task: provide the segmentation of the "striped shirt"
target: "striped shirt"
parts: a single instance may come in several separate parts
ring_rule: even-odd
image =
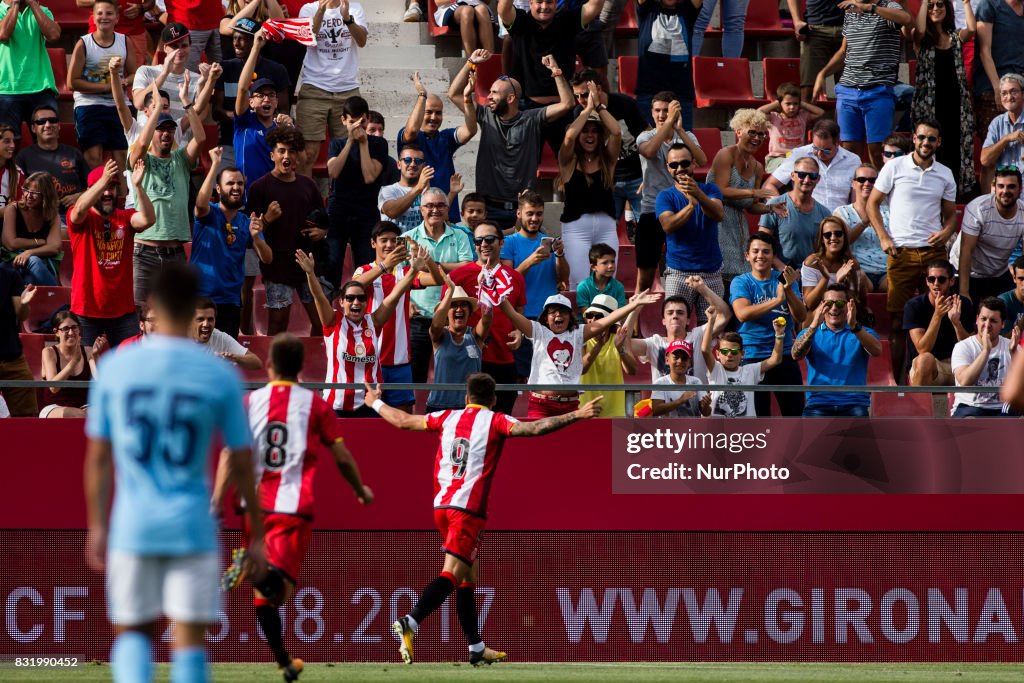
[[[325,345],[327,352],[327,373],[328,381],[334,383],[364,383],[377,384],[380,380],[379,359],[378,355],[379,337],[370,315],[366,314],[360,324],[353,323],[339,311],[335,311],[335,322],[333,326],[324,328]],[[361,388],[344,390],[324,389],[324,398],[333,409],[338,410],[353,411],[364,405],[365,390]]]
[[[380,330],[380,364],[385,367],[408,364],[410,359],[409,306],[410,297],[408,290],[399,301],[394,310]],[[379,308],[385,298],[390,295],[399,280],[406,276],[410,266],[398,265],[394,271],[384,273],[372,283],[372,297],[369,302],[368,311],[370,313]],[[363,274],[375,269],[376,262],[359,267],[353,274],[353,278],[357,278]]]
[[[1006,273],[1006,265],[1010,255],[1024,237],[1024,201],[1017,200],[1014,215],[1009,218],[1002,217],[997,210],[994,194],[988,194],[976,198],[965,206],[961,229],[963,234],[976,236],[978,240],[972,255],[969,274],[973,277],[998,277]],[[957,259],[954,263],[958,263],[960,242],[958,237],[956,253],[953,257]]]
[[[492,481],[505,441],[518,421],[510,416],[492,411],[484,406],[469,404],[464,409],[439,411],[424,416],[426,431],[441,433],[441,438],[434,467],[435,481],[434,507],[459,509],[486,518],[487,502]]]
[[[297,515],[312,519],[314,504],[314,480],[320,443],[328,447],[342,440],[340,424],[328,404],[314,392],[290,382],[272,382],[248,396],[248,412],[249,424],[255,440],[256,468],[260,506],[263,511]]]
[[[898,82],[898,69],[901,53],[900,26],[876,14],[846,12],[843,27],[843,35],[847,41],[844,67],[839,85],[861,88],[893,85]],[[891,0],[878,0],[876,7],[903,9],[900,4]]]

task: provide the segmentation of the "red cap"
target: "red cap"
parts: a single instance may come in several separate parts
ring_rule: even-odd
[[[96,184],[102,179],[104,171],[104,166],[98,166],[90,171],[87,181],[87,185],[91,187]],[[112,184],[120,184],[120,177],[115,175],[110,182]]]
[[[693,345],[687,340],[674,340],[668,345],[666,353],[668,356],[677,351],[684,351],[691,359],[693,356]]]

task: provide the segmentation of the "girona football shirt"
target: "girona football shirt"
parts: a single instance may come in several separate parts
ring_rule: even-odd
[[[216,527],[210,512],[209,461],[214,433],[221,432],[225,446],[234,449],[250,446],[251,438],[243,404],[240,378],[233,366],[211,355],[189,339],[151,335],[145,340],[103,358],[90,391],[86,428],[88,437],[112,442],[116,486],[109,531],[109,549],[144,555],[182,555],[216,551]]]

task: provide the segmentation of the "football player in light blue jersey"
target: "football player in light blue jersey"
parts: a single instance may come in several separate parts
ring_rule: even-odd
[[[206,681],[208,677],[203,637],[207,626],[215,621],[219,606],[219,558],[216,525],[210,510],[209,460],[216,431],[230,451],[231,477],[248,510],[257,553],[248,547],[254,573],[263,572],[262,522],[255,494],[250,448],[251,440],[239,376],[230,365],[204,351],[188,337],[198,293],[198,279],[191,269],[178,264],[165,266],[154,282],[150,302],[160,333],[103,359],[101,373],[90,391],[86,428],[88,442],[84,476],[89,525],[86,558],[91,567],[107,573],[107,612],[117,634],[111,657],[114,681],[142,682],[152,680],[152,642],[157,621],[163,614],[175,623],[171,681]],[[114,471],[118,482],[108,524],[107,513]]]

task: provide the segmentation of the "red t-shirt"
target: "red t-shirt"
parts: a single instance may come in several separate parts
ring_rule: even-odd
[[[224,15],[224,9],[222,3],[218,0],[168,0],[166,4],[169,22],[181,22],[191,31],[198,31],[218,29],[221,19]]]
[[[105,229],[104,216],[91,208],[83,224],[77,224],[72,221],[73,206],[67,213],[67,224],[71,244],[73,263],[71,310],[78,315],[99,318],[115,318],[134,312],[133,270],[132,259],[134,232],[129,223],[135,211],[118,209],[109,217],[109,231]]]
[[[482,355],[482,362],[501,364],[510,364],[514,362],[513,351],[508,348],[507,344],[510,340],[509,334],[515,329],[512,321],[499,309],[495,309],[488,339]],[[495,289],[498,295],[511,288],[508,298],[509,303],[516,309],[524,307],[527,301],[524,277],[513,268],[503,265],[495,273]],[[470,297],[478,297],[478,278],[482,267],[475,262],[457,268],[449,274],[453,283],[462,287]],[[474,327],[479,320],[480,316],[479,308],[469,319],[469,328]]]

